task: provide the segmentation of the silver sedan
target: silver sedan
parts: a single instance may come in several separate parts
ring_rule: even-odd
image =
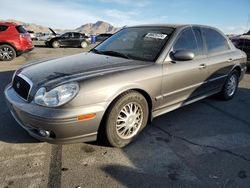
[[[27,64],[15,72],[12,82],[6,87],[5,92],[6,101],[13,116],[20,125],[36,138],[43,141],[62,144],[67,143],[92,141],[98,139],[107,141],[111,145],[117,147],[124,147],[134,139],[152,119],[162,114],[212,95],[217,94],[222,100],[230,100],[236,93],[239,81],[243,78],[246,68],[246,57],[245,53],[237,49],[223,33],[212,27],[197,25],[145,25],[124,28],[88,52],[75,55]]]

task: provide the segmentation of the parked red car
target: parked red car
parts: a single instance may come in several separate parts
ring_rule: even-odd
[[[25,30],[23,26],[14,23],[4,22],[0,22],[0,61],[10,61],[14,59],[17,56],[25,52],[32,50],[34,47],[29,33]]]

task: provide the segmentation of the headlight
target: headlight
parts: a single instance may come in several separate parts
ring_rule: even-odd
[[[57,87],[47,92],[45,87],[40,88],[36,93],[34,99],[35,103],[44,106],[51,107],[55,107],[60,106],[66,103],[76,96],[79,90],[79,85],[76,83],[68,83],[70,84],[65,84]]]

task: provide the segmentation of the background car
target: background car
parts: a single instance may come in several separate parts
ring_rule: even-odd
[[[85,48],[88,46],[89,42],[87,40],[88,37],[84,34],[76,32],[67,32],[61,35],[48,40],[45,43],[46,46],[49,46],[55,48],[59,48],[61,46],[69,46]]]
[[[101,42],[105,40],[114,34],[108,33],[103,33],[96,36],[96,42]]]
[[[25,29],[22,25],[19,25],[14,23],[4,22],[0,22],[0,60],[3,61],[10,61],[14,59],[17,56],[23,53],[31,50],[34,48],[32,42],[30,35]]]
[[[33,31],[28,30],[27,32],[29,33],[32,40],[38,40],[36,33]]]
[[[55,37],[55,35],[51,33],[45,32],[47,33],[37,33],[37,37],[38,41],[45,41],[50,40],[50,39]]]
[[[230,37],[231,40],[236,47],[241,50],[245,52],[247,56],[247,66],[249,70],[250,68],[250,29],[248,32],[243,34],[244,35],[233,36],[235,37]]]
[[[250,40],[243,39],[242,38],[236,47],[240,49],[246,53],[247,57],[247,66],[249,71],[250,69]]]

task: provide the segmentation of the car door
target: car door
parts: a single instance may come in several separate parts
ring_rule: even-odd
[[[73,33],[73,37],[71,41],[71,45],[74,46],[80,46],[80,33]]]
[[[233,67],[235,62],[233,61],[237,59],[237,57],[233,57],[236,55],[234,51],[230,49],[230,44],[229,46],[228,40],[223,34],[216,30],[212,28],[208,28],[204,27],[202,29],[201,27],[203,37],[206,45],[206,49],[208,56],[207,66],[208,76],[208,89],[212,91],[220,89],[223,85],[228,74]]]
[[[71,41],[73,36],[72,33],[66,33],[62,35],[59,41],[61,45],[67,46],[71,46]]]
[[[191,51],[195,55],[193,59],[188,61],[174,61],[169,57],[167,57],[163,65],[163,84],[162,88],[163,106],[167,107],[178,104],[180,105],[186,102],[202,95],[206,92],[206,83],[208,74],[206,67],[206,57],[204,53],[204,45],[200,30],[197,28],[188,27],[181,31],[173,44],[172,51],[183,50]]]

